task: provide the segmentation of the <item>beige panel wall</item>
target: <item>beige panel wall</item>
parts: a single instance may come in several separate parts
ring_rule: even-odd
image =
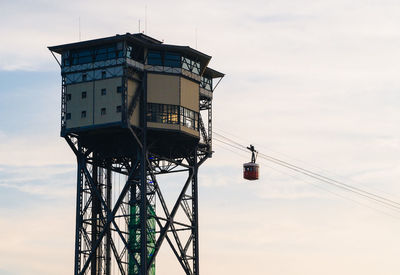
[[[176,124],[166,124],[162,123],[148,122],[147,125],[150,128],[154,128],[170,130],[180,130],[180,125]]]
[[[165,75],[148,73],[147,78],[147,101],[153,103],[167,104],[180,105],[180,83],[179,76],[169,75]]]
[[[166,124],[162,123],[148,122],[147,125],[150,128],[160,129],[167,130],[179,130],[186,133],[196,137],[199,137],[199,132],[193,129],[188,128],[180,125],[174,124]]]
[[[193,129],[185,127],[186,126],[181,126],[181,131],[184,132],[185,132],[191,135],[198,137],[200,136],[199,132]]]
[[[181,106],[185,107],[194,111],[199,112],[199,84],[195,82],[182,77],[181,78],[181,98],[180,103],[181,101]]]
[[[128,80],[127,83],[127,107],[128,109],[136,92],[137,88],[139,85],[139,83],[133,80]],[[139,101],[136,105],[136,106],[131,117],[130,116],[130,121],[131,125],[138,126],[139,126],[140,118],[139,116],[140,112],[140,103]]]
[[[95,125],[121,121],[121,116],[122,112],[117,112],[117,106],[121,106],[122,102],[122,98],[121,93],[117,93],[117,87],[122,86],[122,78],[114,78],[110,79],[99,80],[94,82],[94,123]],[[105,115],[101,113],[102,108],[105,108],[106,112]],[[102,96],[102,91],[104,89],[106,90],[106,94]]]
[[[66,86],[66,95],[71,94],[71,99],[66,101],[66,112],[71,114],[71,119],[66,120],[66,128],[72,128],[88,126],[93,124],[93,82],[87,82],[83,83],[73,84]],[[82,111],[86,111],[86,117],[82,118]],[[86,92],[86,98],[82,98],[82,92]]]

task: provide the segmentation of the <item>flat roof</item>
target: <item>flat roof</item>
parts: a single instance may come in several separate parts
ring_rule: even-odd
[[[49,46],[48,49],[53,52],[61,54],[66,51],[89,47],[98,46],[110,43],[114,43],[126,41],[152,50],[169,51],[173,51],[181,53],[190,58],[201,63],[202,71],[205,70],[207,76],[214,78],[223,77],[224,74],[212,69],[207,67],[212,57],[188,46],[184,46],[168,44],[165,44],[161,41],[146,35],[142,33],[138,33],[132,34],[127,32],[126,34],[107,37],[71,43],[58,45],[54,46]]]
[[[212,78],[221,78],[225,76],[226,75],[209,67],[206,67],[204,74],[206,76],[208,76]]]

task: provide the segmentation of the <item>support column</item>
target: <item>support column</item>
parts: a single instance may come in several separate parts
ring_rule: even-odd
[[[137,183],[139,179],[136,175],[130,188],[129,213],[128,233],[129,232],[128,244],[130,248],[134,253],[130,253],[128,257],[128,263],[129,261],[128,270],[128,275],[138,275],[139,273],[140,266],[137,265],[136,256],[141,245],[138,242],[138,235],[140,238],[139,227],[140,221],[138,215],[138,209],[139,203],[137,199]]]
[[[76,218],[75,241],[75,256],[74,271],[74,275],[78,275],[81,269],[81,251],[80,253],[81,247],[81,238],[82,216],[82,201],[83,179],[83,175],[82,168],[84,164],[84,160],[82,156],[77,155],[77,186],[76,209]],[[82,149],[80,145],[78,146],[78,150],[80,153]]]
[[[91,245],[92,251],[97,241],[98,229],[98,220],[101,209],[101,207],[99,199],[92,193],[91,226]],[[98,265],[98,250],[100,247],[99,245],[99,248],[91,252],[93,253],[93,254],[91,262],[91,275],[98,275],[97,269]],[[99,190],[98,177],[98,168],[96,165],[92,165],[92,176],[95,186],[93,187]]]
[[[198,204],[198,166],[197,153],[197,149],[196,149],[194,154],[193,167],[192,190],[192,211],[193,216],[192,225],[193,247],[193,275],[199,275],[199,237]]]
[[[111,165],[112,165],[110,160],[109,159],[107,163],[106,182],[106,203],[111,210],[112,208],[112,176]],[[106,239],[105,250],[106,248],[105,255],[105,275],[111,275],[111,230],[108,230],[106,235]]]
[[[147,76],[146,71],[143,76],[143,88],[141,100],[141,132],[142,130],[141,137],[142,147],[140,153],[140,256],[140,266],[139,275],[147,275],[147,260],[148,256],[147,247],[147,211],[148,207],[147,196],[147,84]]]

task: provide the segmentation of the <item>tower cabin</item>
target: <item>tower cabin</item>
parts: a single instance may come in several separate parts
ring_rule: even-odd
[[[120,144],[125,144],[128,139],[132,138],[132,131],[138,135],[146,128],[148,149],[152,153],[172,158],[182,157],[195,148],[202,148],[211,155],[212,113],[212,102],[215,79],[220,79],[225,75],[208,67],[211,57],[187,46],[169,45],[141,33],[135,34],[127,34],[86,41],[49,47],[50,51],[61,55],[62,94],[61,127],[61,136],[72,135],[78,136],[82,145],[96,147],[96,151],[114,157],[130,153],[130,148],[121,148]]]

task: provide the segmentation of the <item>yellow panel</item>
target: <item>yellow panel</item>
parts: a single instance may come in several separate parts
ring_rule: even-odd
[[[179,80],[179,76],[160,74],[156,74],[148,73],[147,78],[147,101],[153,103],[180,105],[179,100],[179,86],[180,82]]]
[[[188,128],[177,124],[170,124],[162,123],[148,122],[147,125],[149,128],[165,130],[175,130],[183,132],[187,134],[189,134],[198,138],[199,138],[199,132],[193,129]]]
[[[186,126],[181,126],[181,131],[187,133],[196,137],[199,137],[199,132],[193,129],[185,127]]]
[[[195,82],[182,77],[181,78],[181,99],[180,101],[182,106],[194,111],[199,112],[199,84]]]
[[[71,119],[66,120],[66,129],[72,128],[88,126],[93,124],[93,82],[87,82],[83,83],[73,84],[66,86],[66,95],[71,94],[71,99],[66,101],[66,113],[71,113]],[[86,110],[86,117],[82,118],[82,112]],[[82,98],[82,92],[86,92],[86,98]]]
[[[178,130],[180,129],[180,125],[176,124],[157,123],[155,122],[148,122],[147,125],[150,128],[154,128],[170,130]]]
[[[122,93],[117,93],[117,87],[122,86],[122,78],[111,78],[102,80],[94,81],[94,123],[95,125],[122,121],[121,120],[121,116],[122,112],[117,112],[117,106],[122,106]],[[100,111],[105,107],[105,114]],[[103,89],[105,88],[106,94],[102,94]]]

